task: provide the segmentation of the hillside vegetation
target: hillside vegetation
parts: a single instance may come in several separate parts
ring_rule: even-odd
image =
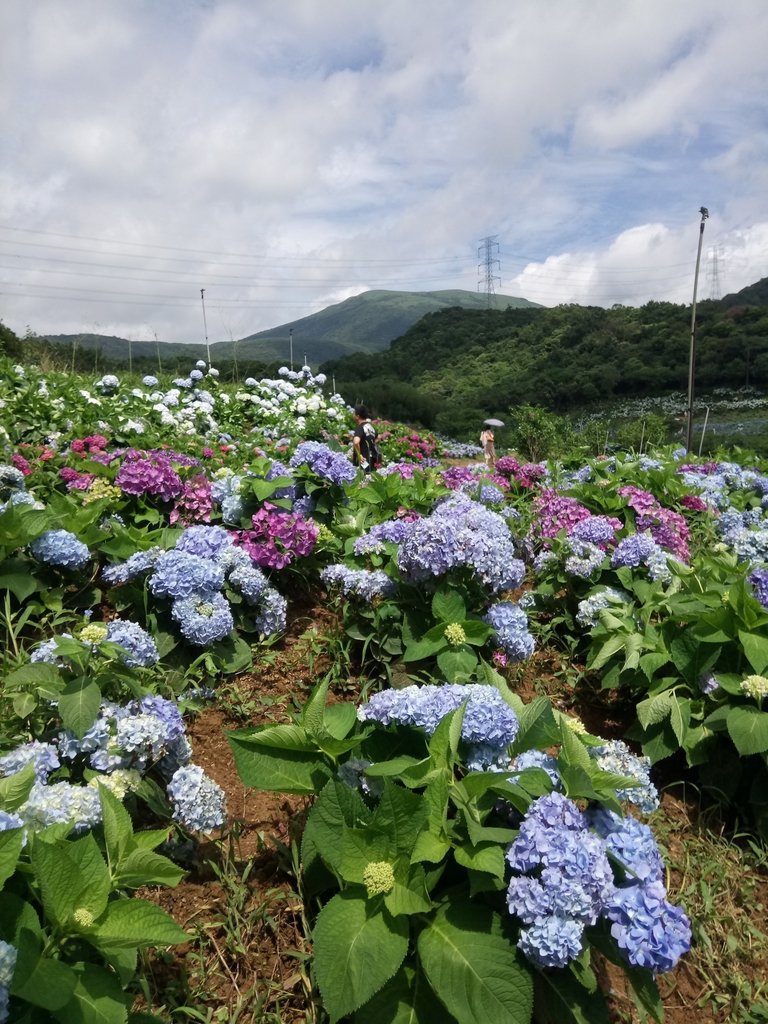
[[[554,308],[468,311],[453,308],[426,316],[395,341],[387,352],[333,361],[323,367],[346,397],[371,403],[380,415],[414,421],[458,436],[474,427],[485,416],[498,416],[521,404],[535,405],[564,414],[617,400],[660,395],[687,390],[691,321],[690,307],[653,301],[641,307],[600,308],[563,305]],[[696,393],[717,388],[768,388],[768,308],[731,301],[705,301],[697,307]]]

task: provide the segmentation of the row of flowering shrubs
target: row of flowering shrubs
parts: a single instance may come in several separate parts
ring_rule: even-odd
[[[482,464],[441,467],[439,441],[394,428],[385,466],[366,477],[347,458],[350,411],[307,370],[226,390],[204,364],[164,390],[150,377],[129,392],[109,376],[96,383],[45,380],[36,371],[8,368],[0,393],[7,452],[0,468],[0,585],[5,593],[0,790],[0,1020],[96,1020],[100,993],[127,1020],[135,989],[136,949],[187,938],[163,913],[126,895],[143,884],[175,884],[183,874],[166,855],[168,838],[226,828],[225,794],[194,762],[183,714],[215,695],[220,677],[258,668],[260,654],[286,632],[293,594],[311,592],[337,609],[348,644],[295,721],[231,734],[233,757],[246,784],[314,797],[301,849],[302,882],[313,927],[315,979],[330,1019],[393,1021],[404,1006],[413,1020],[608,1020],[592,955],[622,963],[641,1007],[660,1019],[654,975],[673,968],[692,940],[686,914],[666,897],[663,857],[644,818],[659,806],[650,763],[676,756],[706,775],[712,762],[731,766],[726,796],[763,831],[768,717],[761,704],[768,691],[768,526],[764,523],[768,477],[732,463],[696,463],[680,452],[594,461],[586,465],[524,464],[506,455],[491,472]],[[637,702],[636,747],[594,736],[543,698],[524,705],[509,684],[538,645],[564,641],[607,687],[618,687]],[[361,705],[324,701],[328,686],[353,668],[371,695]]]

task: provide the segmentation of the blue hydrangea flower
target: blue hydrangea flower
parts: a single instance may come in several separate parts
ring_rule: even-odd
[[[159,659],[159,654],[157,646],[152,636],[136,623],[126,620],[115,619],[108,624],[106,637],[107,641],[119,644],[127,652],[121,657],[127,667],[148,667],[157,663]]]
[[[541,750],[535,748],[516,755],[511,764],[511,768],[516,775],[528,768],[534,767],[539,768],[546,772],[552,782],[554,790],[562,790],[562,781],[559,773],[557,758]],[[515,781],[513,776],[509,781]]]
[[[401,519],[394,519],[375,525],[365,534],[358,538],[355,542],[353,550],[357,556],[385,550],[384,545],[388,543],[400,544],[408,533],[412,525],[412,521]]]
[[[205,774],[201,767],[194,765],[186,765],[176,771],[168,784],[167,791],[172,803],[174,819],[192,831],[209,832],[223,826],[226,820],[225,796],[221,787]]]
[[[211,590],[202,592],[193,592],[174,601],[171,610],[172,617],[178,622],[182,635],[193,644],[205,647],[225,638],[234,629],[234,621],[229,601],[220,593]]]
[[[62,529],[48,531],[30,543],[30,549],[34,557],[44,563],[60,568],[74,570],[82,568],[89,561],[90,555],[88,547],[69,531]]]
[[[533,801],[521,825],[518,835],[507,851],[507,860],[516,874],[511,878],[507,893],[508,910],[523,922],[519,944],[521,951],[538,966],[562,967],[579,954],[584,927],[597,921],[614,892],[613,874],[601,838],[588,830],[587,819],[574,803],[560,793],[553,793]]]
[[[245,557],[245,564],[236,567],[230,571],[228,578],[229,583],[244,596],[250,604],[257,604],[261,599],[265,591],[269,586],[267,578],[261,570],[253,564],[247,553],[243,551],[242,553]]]
[[[154,570],[149,580],[149,588],[154,596],[180,599],[221,590],[224,583],[224,572],[221,567],[208,559],[179,550],[171,550],[160,555],[155,564]]]
[[[194,525],[186,528],[174,547],[176,551],[183,551],[213,561],[218,561],[223,553],[234,545],[233,534],[220,526]]]
[[[566,557],[564,564],[565,572],[569,575],[587,579],[599,570],[605,558],[605,551],[595,544],[573,538],[568,542],[572,553]]]
[[[517,946],[529,961],[541,967],[564,967],[581,953],[584,925],[576,920],[554,914],[538,918],[528,927],[522,929]]]
[[[284,632],[286,627],[287,613],[287,601],[274,587],[268,586],[264,591],[257,606],[258,612],[254,620],[254,626],[258,636],[262,639]]]
[[[490,607],[487,613],[483,617],[483,621],[492,626],[496,632],[495,641],[500,648],[514,661],[520,661],[531,656],[534,650],[535,642],[528,629],[528,618],[524,610],[512,602],[498,602]]]
[[[23,827],[23,821],[17,814],[0,810],[0,832],[2,832]]]
[[[495,687],[482,684],[445,684],[418,686],[414,685],[398,689],[385,690],[373,695],[369,701],[358,708],[358,718],[362,721],[376,721],[386,726],[395,723],[422,728],[429,736],[434,732],[443,718],[466,702],[461,737],[467,748],[467,757],[473,769],[482,769],[499,763],[517,734],[519,723],[516,715]]]
[[[357,597],[367,603],[371,603],[375,598],[393,596],[397,591],[397,585],[381,570],[354,569],[342,564],[335,564],[324,568],[320,574],[320,578],[327,586],[338,587],[347,596]]]
[[[621,816],[605,808],[591,808],[587,813],[588,820],[596,833],[604,839],[606,850],[620,862],[630,877],[630,881],[638,879],[643,882],[652,881],[662,881],[664,877],[664,864],[651,828],[630,815]]]
[[[120,584],[125,583],[132,579],[153,568],[158,559],[163,552],[160,547],[153,547],[144,551],[135,552],[123,563],[106,567],[102,573],[103,580],[110,584]]]
[[[617,888],[605,915],[612,923],[611,933],[631,965],[651,970],[656,973],[672,970],[682,955],[691,948],[691,929],[689,920],[682,909],[669,903],[664,885],[659,880]]]
[[[0,776],[9,777],[17,773],[30,764],[34,765],[35,777],[39,782],[44,783],[52,772],[60,767],[60,763],[57,749],[53,744],[36,741],[32,741],[21,745],[10,752],[0,757]]]
[[[616,792],[619,797],[634,804],[644,813],[651,813],[659,807],[659,798],[658,791],[650,778],[651,761],[648,757],[634,755],[622,740],[611,740],[599,746],[587,748],[589,753],[603,771],[625,776],[637,780],[637,785]]]
[[[35,783],[26,801],[17,811],[28,829],[35,831],[60,823],[71,825],[76,832],[82,832],[93,827],[101,821],[101,810],[98,792],[86,786],[79,786],[63,781],[49,785]]]

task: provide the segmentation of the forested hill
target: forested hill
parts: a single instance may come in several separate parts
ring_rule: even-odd
[[[514,309],[473,312],[454,308],[427,315],[383,352],[325,363],[323,370],[334,378],[337,389],[350,401],[367,401],[379,416],[427,425],[459,437],[485,416],[501,415],[518,404],[532,404],[563,412],[612,399],[687,390],[691,327],[691,307],[652,301],[641,307],[583,307],[569,304],[547,309]],[[697,304],[696,390],[749,385],[768,390],[768,306],[707,301]]]

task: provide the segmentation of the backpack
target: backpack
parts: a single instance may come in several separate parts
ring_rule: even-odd
[[[381,466],[383,462],[381,451],[376,442],[376,438],[368,442],[369,444],[370,462],[373,467],[377,468]]]

